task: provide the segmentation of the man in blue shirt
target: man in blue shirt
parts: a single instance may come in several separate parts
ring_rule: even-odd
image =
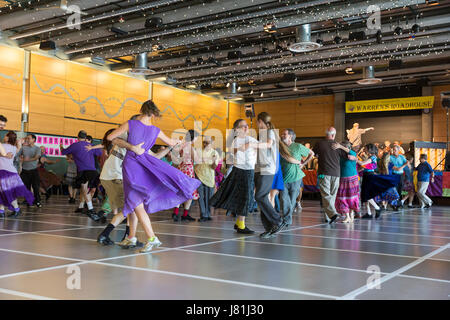
[[[396,144],[393,148],[393,155],[390,156],[390,163],[393,167],[392,168],[392,174],[397,175],[403,176],[403,170],[406,165],[407,165],[407,161],[405,157],[402,155],[400,155],[400,147]],[[403,185],[403,181],[400,177],[399,183],[396,188],[399,194],[400,196],[402,191]]]
[[[430,208],[432,205],[432,201],[426,194],[429,184],[431,175],[431,182],[434,182],[434,171],[430,165],[427,161],[427,154],[421,154],[420,159],[420,163],[416,169],[418,172],[417,176],[418,182],[418,190],[417,195],[422,208]]]

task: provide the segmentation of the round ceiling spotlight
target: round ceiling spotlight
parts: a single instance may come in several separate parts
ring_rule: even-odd
[[[317,49],[321,47],[323,45],[316,42],[312,42],[311,39],[311,28],[310,24],[304,24],[297,28],[296,33],[296,38],[298,42],[290,45],[288,48],[291,51],[295,53],[306,52],[312,51]]]
[[[397,26],[394,30],[394,34],[397,35],[402,35],[403,33],[403,29],[399,26]]]
[[[267,23],[266,23],[263,28],[264,28],[264,31],[268,33],[275,33],[277,32],[276,28],[275,23],[271,22]]]
[[[342,42],[342,38],[341,37],[337,35],[334,39],[334,41],[336,44],[340,44]]]
[[[375,78],[375,74],[374,67],[372,66],[368,66],[364,68],[363,73],[363,79],[357,81],[358,84],[363,85],[368,85],[377,84],[383,81],[381,80],[383,79]]]
[[[345,69],[345,73],[349,75],[351,75],[355,74],[355,72],[352,67],[348,67]]]
[[[147,75],[155,73],[155,71],[148,68],[147,52],[143,52],[143,53],[138,54],[135,59],[135,67],[129,70],[128,72],[133,75]]]
[[[378,44],[381,44],[382,42],[382,31],[380,30],[378,30],[376,34],[376,40]]]

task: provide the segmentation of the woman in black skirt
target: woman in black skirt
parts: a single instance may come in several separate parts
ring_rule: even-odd
[[[231,145],[231,152],[234,154],[233,167],[231,172],[223,182],[221,186],[211,199],[211,205],[216,208],[220,208],[228,210],[234,213],[238,216],[234,227],[238,233],[249,234],[255,233],[245,225],[245,219],[252,207],[254,199],[254,171],[257,157],[257,153],[255,147],[259,141],[248,135],[249,131],[249,127],[244,119],[237,119],[233,126],[233,134],[234,139]]]

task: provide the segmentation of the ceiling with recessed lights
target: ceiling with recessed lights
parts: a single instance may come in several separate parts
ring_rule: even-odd
[[[411,84],[428,85],[450,83],[450,1],[406,0],[343,1],[339,0],[290,1],[256,0],[160,0],[156,1],[134,0],[121,1],[91,0],[62,0],[58,1],[36,0],[0,1],[0,30],[2,39],[24,48],[47,48],[59,58],[104,65],[116,72],[133,72],[149,78],[167,82],[171,85],[213,94],[220,92],[225,96],[242,97],[249,101],[258,100],[292,98],[299,96],[339,92],[370,87],[385,87]]]

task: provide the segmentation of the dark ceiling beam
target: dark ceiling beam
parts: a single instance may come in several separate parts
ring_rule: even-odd
[[[128,8],[108,12],[81,20],[79,25],[91,23],[116,17],[130,14],[136,12],[148,10],[162,6],[168,5],[183,1],[184,0],[160,0],[156,1],[151,1],[153,2],[138,5],[134,5]],[[16,40],[40,34],[44,33],[51,32],[67,28],[67,24],[61,24],[55,26],[44,28],[37,30],[21,33],[19,33],[10,37],[11,40]]]
[[[302,24],[323,21],[327,21],[335,17],[361,15],[365,15],[367,10],[367,1],[354,3],[350,6],[340,3],[323,6],[316,6],[310,9],[306,9],[301,14],[294,12],[291,16],[285,17],[277,18],[277,28],[285,28],[294,27]],[[264,19],[260,19],[251,23],[242,24],[238,28],[235,24],[225,28],[220,28],[216,30],[210,30],[180,37],[162,39],[158,42],[165,48],[179,47],[197,43],[212,43],[220,39],[263,32]],[[129,47],[112,50],[102,50],[95,52],[95,55],[107,57],[128,55],[151,50],[152,43],[144,42],[143,43]],[[384,10],[416,4],[425,3],[425,0],[395,0],[391,1],[385,0],[375,0],[372,2]],[[79,55],[77,53],[73,58],[78,58],[84,56],[90,56],[94,53],[87,53]]]
[[[317,52],[314,52],[300,56],[288,57],[282,60],[270,61],[265,61],[258,65],[252,65],[250,72],[244,64],[238,66],[234,66],[233,69],[223,70],[219,73],[204,77],[198,76],[190,77],[188,76],[182,77],[178,75],[178,82],[213,81],[220,79],[245,77],[249,77],[263,73],[264,69],[268,70],[272,73],[283,70],[291,70],[300,69],[298,65],[303,66],[309,62],[314,61],[332,61],[337,58],[344,57],[349,57],[350,62],[357,57],[354,56],[357,54],[363,59],[367,60],[367,56],[372,56],[376,54],[387,55],[392,55],[402,49],[412,51],[416,49],[420,50],[421,42],[425,48],[434,41],[436,45],[441,44],[447,44],[449,35],[448,32],[443,34],[428,38],[426,35],[422,41],[418,37],[412,44],[410,40],[396,41],[386,44],[370,44],[363,48],[366,50],[363,52],[357,48],[341,48],[341,50],[332,51],[326,50],[321,56],[317,56]],[[278,67],[274,68],[275,64]]]
[[[127,43],[147,40],[182,32],[186,32],[198,29],[209,28],[222,25],[245,21],[252,19],[270,16],[286,12],[291,12],[295,10],[303,9],[323,5],[327,3],[339,2],[342,0],[315,0],[300,4],[290,5],[283,5],[281,2],[279,8],[260,10],[257,11],[215,20],[211,21],[188,25],[183,27],[142,34],[144,35],[127,37],[123,39],[83,47],[75,49],[66,50],[65,54],[74,54],[79,52],[83,52],[111,46],[123,45]]]

